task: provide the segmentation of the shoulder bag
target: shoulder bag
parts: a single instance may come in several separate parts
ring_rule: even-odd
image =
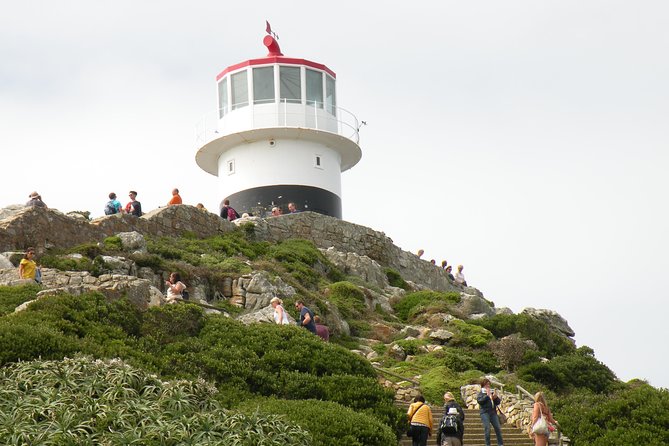
[[[532,433],[542,435],[549,435],[549,431],[547,423],[544,417],[540,406],[540,417],[535,423],[532,427]]]
[[[407,436],[411,438],[414,434],[414,426],[412,425],[411,424],[412,419],[424,404],[425,403],[421,403],[421,405],[417,407],[417,408],[414,412],[409,420],[409,426],[407,432]]]
[[[499,407],[498,405],[496,408],[498,418],[501,424],[505,424],[507,421],[507,416],[503,413]]]

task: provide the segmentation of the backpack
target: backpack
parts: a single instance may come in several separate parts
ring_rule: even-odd
[[[107,202],[105,207],[104,210],[105,215],[109,215],[116,214],[117,212],[115,207],[113,203],[113,201],[109,200],[111,201]]]
[[[459,419],[459,416],[454,414],[445,414],[440,424],[440,430],[442,434],[451,435],[455,435],[459,433],[459,427],[458,423]]]
[[[232,221],[238,218],[239,218],[239,214],[231,207],[228,207],[227,213],[227,217],[229,221]]]
[[[141,205],[141,203],[137,201],[133,201],[131,207],[131,214],[140,217],[143,215]]]
[[[187,300],[189,300],[189,292],[185,289],[183,289],[181,293],[181,295],[182,299]]]

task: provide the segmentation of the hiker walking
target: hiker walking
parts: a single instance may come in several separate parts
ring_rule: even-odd
[[[442,446],[462,446],[464,434],[464,423],[465,415],[463,409],[455,400],[451,392],[444,393],[444,414],[440,422],[437,434],[437,445]]]

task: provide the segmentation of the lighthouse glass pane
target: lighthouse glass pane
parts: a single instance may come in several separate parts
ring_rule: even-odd
[[[323,82],[322,73],[318,71],[307,69],[306,72],[306,85],[307,105],[315,106],[319,108],[323,108]]]
[[[219,118],[221,118],[227,113],[228,105],[227,77],[225,78],[218,84],[219,102]]]
[[[336,102],[335,85],[335,81],[331,76],[326,76],[326,110],[332,115],[336,116]]]
[[[295,103],[301,103],[301,88],[300,67],[294,67],[280,66],[280,98],[282,102]]]
[[[253,68],[254,104],[260,104],[274,102],[275,98],[274,79],[274,67],[263,67],[261,68]]]
[[[231,76],[232,110],[247,106],[249,103],[248,92],[247,73],[246,71],[242,71]]]

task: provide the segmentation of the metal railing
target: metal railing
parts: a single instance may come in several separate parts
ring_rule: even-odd
[[[337,134],[358,143],[360,123],[356,116],[347,109],[320,102],[297,103],[285,99],[281,101],[255,104],[249,103],[241,107],[232,106],[232,110],[227,110],[225,114],[221,114],[221,109],[207,113],[196,123],[196,145],[200,147],[215,139],[227,134],[248,130],[264,128],[309,128]]]

